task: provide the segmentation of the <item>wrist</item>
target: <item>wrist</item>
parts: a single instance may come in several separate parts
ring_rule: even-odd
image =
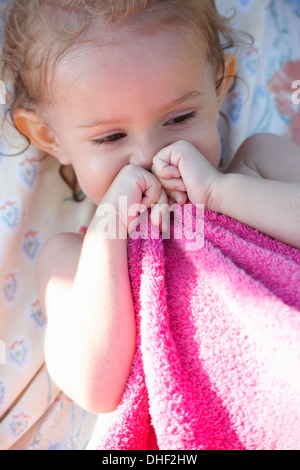
[[[206,204],[206,208],[215,212],[221,213],[222,197],[224,193],[224,187],[226,183],[225,175],[216,170],[215,176],[213,181],[210,185],[208,190]]]
[[[236,173],[223,173],[225,174],[220,174],[221,176],[218,183],[215,198],[214,211],[224,214],[234,218],[238,218],[236,212],[236,208],[240,206],[242,198],[242,196],[246,181],[250,177]]]
[[[127,239],[128,231],[127,211],[123,206],[122,201],[119,201],[119,204],[114,204],[107,201],[106,202],[102,201],[98,207],[94,218],[93,225],[94,228],[98,237],[102,239],[108,239],[112,240],[119,239]]]

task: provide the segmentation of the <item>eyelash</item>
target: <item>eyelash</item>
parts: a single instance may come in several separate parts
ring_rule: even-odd
[[[99,146],[103,145],[107,146],[112,145],[116,142],[123,138],[124,138],[128,135],[127,134],[123,132],[120,132],[106,136],[102,138],[92,140],[91,143],[94,146]],[[196,117],[196,112],[191,112],[186,114],[180,115],[170,120],[165,124],[164,123],[164,127],[168,126],[171,121],[177,121],[170,125],[175,126],[179,126],[188,122]]]
[[[187,122],[196,117],[196,112],[194,111],[186,114],[180,115],[168,121],[164,126],[165,126],[171,121],[178,121],[171,125],[173,125],[177,126]]]
[[[106,136],[102,138],[96,139],[94,139],[91,141],[92,145],[96,146],[105,145],[111,145],[113,144],[122,138],[126,137],[126,133],[122,133],[117,133]]]

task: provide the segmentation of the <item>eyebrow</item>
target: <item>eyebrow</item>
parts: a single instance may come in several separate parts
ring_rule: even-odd
[[[177,99],[173,102],[166,106],[162,111],[162,112],[166,112],[171,108],[186,101],[192,100],[198,97],[203,95],[203,92],[196,91],[192,91]],[[106,120],[99,120],[95,119],[85,123],[81,123],[78,125],[76,125],[76,128],[90,128],[95,127],[101,125],[116,124],[120,122],[121,121],[116,119]]]

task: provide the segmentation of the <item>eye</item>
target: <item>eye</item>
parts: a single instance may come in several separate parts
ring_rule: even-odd
[[[196,112],[193,111],[193,112],[188,113],[177,116],[175,118],[171,119],[164,124],[164,126],[174,125],[178,125],[186,123],[190,120],[196,117]]]
[[[126,137],[126,133],[121,132],[117,133],[116,133],[99,138],[91,140],[92,145],[98,146],[103,145],[109,145],[122,139]]]

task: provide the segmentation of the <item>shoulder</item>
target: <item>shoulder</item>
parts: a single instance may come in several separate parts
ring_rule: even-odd
[[[274,134],[266,133],[255,134],[247,138],[240,146],[235,155],[233,160],[229,166],[227,172],[242,173],[252,176],[260,177],[265,179],[269,179],[287,181],[300,181],[300,147],[293,142],[283,137]]]
[[[65,290],[72,286],[76,273],[80,256],[84,236],[76,233],[59,233],[48,240],[41,249],[38,257],[36,269],[38,290],[41,304],[46,308],[46,295],[54,291],[58,296],[60,291]]]
[[[58,254],[62,251],[67,251],[67,254],[71,249],[71,253],[82,245],[84,236],[85,235],[71,232],[62,232],[55,235],[48,239],[42,247],[40,254],[40,256],[44,256],[47,254]]]

